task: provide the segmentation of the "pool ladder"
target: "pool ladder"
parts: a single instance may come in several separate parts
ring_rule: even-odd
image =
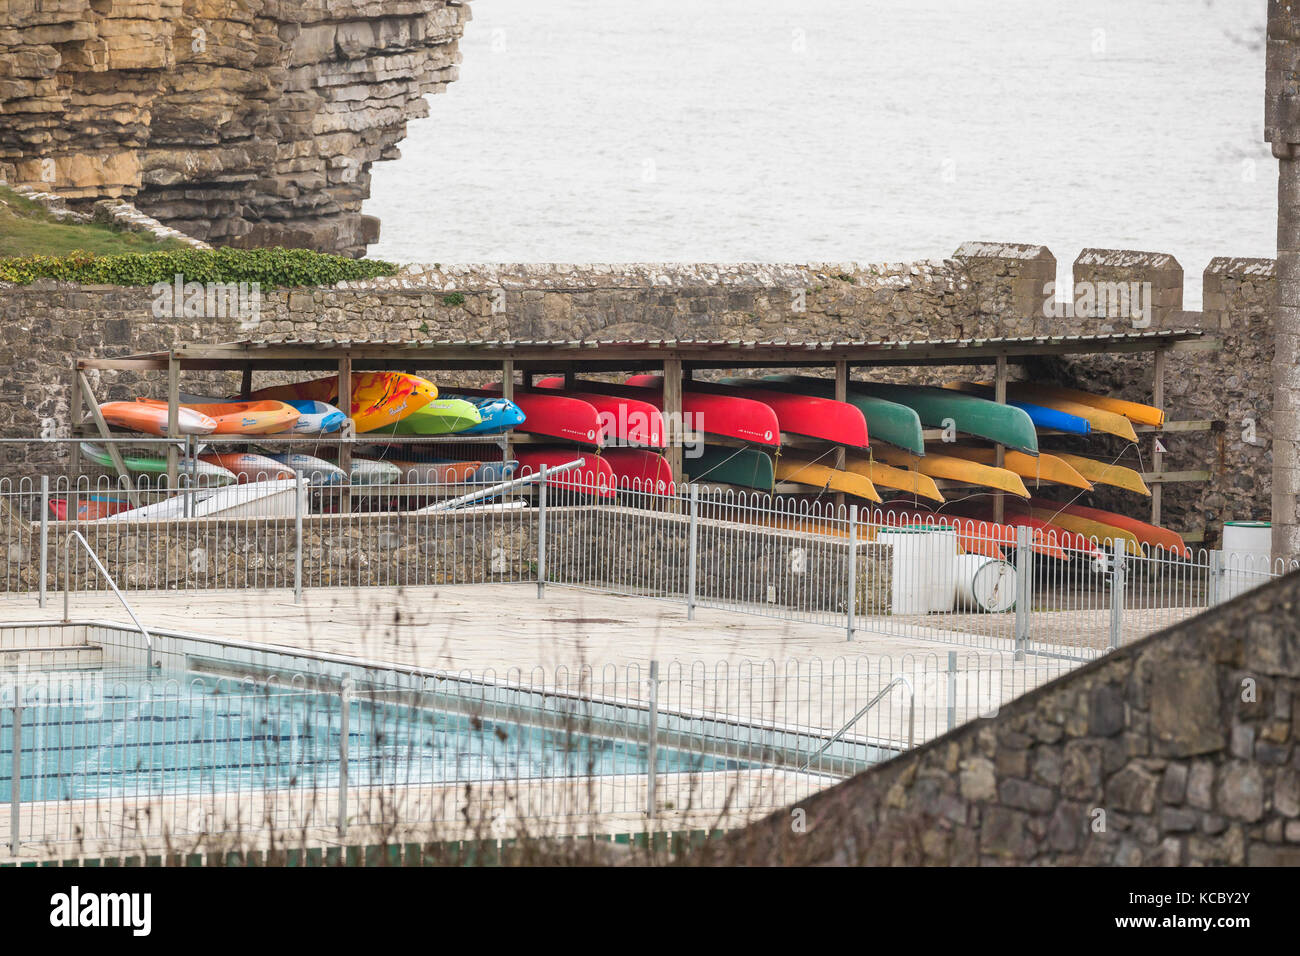
[[[914,734],[914,693],[911,683],[901,675],[892,680],[883,688],[806,761],[800,769],[800,773],[807,771],[812,763],[843,737],[844,734],[897,686],[901,684],[907,688],[909,696],[908,703],[908,725],[907,750],[912,749]]]
[[[146,642],[147,662],[150,669],[155,668],[154,653],[154,642],[151,634],[142,623],[93,549],[80,532],[74,530],[69,533],[66,539],[67,547],[65,555],[64,582],[64,603],[63,624],[71,623],[69,605],[71,586],[70,566],[73,549],[71,545],[74,539],[80,544],[114,593]]]

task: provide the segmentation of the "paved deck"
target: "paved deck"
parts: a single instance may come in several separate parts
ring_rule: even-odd
[[[617,596],[551,585],[540,601],[532,584],[482,584],[466,586],[308,590],[299,606],[288,591],[140,592],[127,597],[146,626],[313,651],[363,657],[388,663],[471,670],[640,663],[653,659],[735,663],[748,659],[799,660],[845,656],[896,659],[904,655],[945,655],[954,645],[904,636],[886,636],[863,632],[850,644],[841,629],[698,607],[694,621],[688,621],[684,605],[653,599]],[[83,593],[72,598],[71,615],[74,619],[130,620],[111,593]],[[42,611],[32,599],[0,600],[0,621],[62,619],[62,600],[56,598]]]

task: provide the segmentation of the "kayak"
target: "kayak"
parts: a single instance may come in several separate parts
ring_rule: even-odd
[[[992,520],[992,509],[983,503],[963,503],[959,514],[935,515],[939,519],[958,523],[959,530],[970,540],[964,544],[968,551],[993,556],[1006,556],[1014,551],[1018,543],[1017,526],[1031,527],[1031,551],[1036,554],[1061,560],[1069,560],[1072,555],[1070,549],[1077,538],[1079,547],[1087,548],[1087,542],[1064,530],[1030,517],[1008,514],[1001,523]],[[1003,554],[993,555],[987,548],[990,543],[996,544]],[[914,509],[910,507],[903,509],[896,509],[895,514],[910,515]],[[1092,557],[1092,548],[1086,552]]]
[[[851,404],[814,396],[782,391],[777,389],[683,381],[683,394],[694,393],[737,396],[759,402],[770,407],[778,419],[780,431],[853,447],[864,448],[868,446],[868,426],[862,412]],[[662,388],[662,376],[647,374],[630,376],[626,381],[629,386],[638,387]]]
[[[884,441],[919,455],[925,454],[921,420],[916,411],[909,406],[867,394],[850,391],[846,400],[861,411],[865,418],[872,441]],[[769,375],[758,379],[737,377],[722,379],[726,384],[752,384],[827,398],[834,398],[835,383],[827,379],[801,375]]]
[[[273,480],[291,479],[295,477],[293,470],[270,457],[258,454],[241,452],[229,452],[225,453],[210,453],[199,456],[201,461],[224,468],[235,475],[239,483]]]
[[[584,459],[584,465],[548,479],[547,485],[574,490],[604,498],[611,498],[615,496],[616,477],[609,463],[595,453],[555,446],[533,446],[514,450],[521,469],[530,474],[539,473],[542,467],[554,468],[571,462],[580,458]]]
[[[297,453],[276,453],[266,455],[272,460],[302,474],[309,484],[315,486],[328,486],[346,483],[346,474],[335,464],[313,456]]]
[[[482,423],[482,418],[476,405],[465,399],[443,397],[432,401],[395,422],[374,430],[396,435],[436,435],[461,433]]]
[[[366,432],[393,423],[438,398],[438,388],[430,381],[410,374],[397,372],[366,372],[352,374],[350,415],[358,432]],[[285,401],[300,399],[338,403],[338,375],[310,381],[263,388],[250,393],[252,398]]]
[[[933,478],[940,478],[997,489],[1025,498],[1030,496],[1020,477],[1007,469],[985,465],[949,455],[931,452],[922,458],[901,450],[881,448],[874,453],[890,465],[918,471]]]
[[[274,400],[258,400],[245,402],[225,402],[209,404],[187,404],[179,407],[178,411],[186,410],[209,417],[216,424],[211,434],[229,434],[258,435],[290,431],[299,417],[298,410],[285,402]],[[142,399],[138,401],[159,409],[165,423],[167,415],[167,403],[158,400]]]
[[[166,404],[147,399],[138,399],[134,401],[119,401],[103,403],[98,408],[107,424],[160,436],[168,435],[168,409]],[[204,435],[213,433],[217,428],[217,422],[211,417],[199,411],[182,407],[178,409],[178,435]]]
[[[1165,412],[1149,405],[1098,395],[1077,389],[1027,382],[1008,383],[1008,394],[1014,392],[1018,397],[1022,395],[1034,401],[1047,398],[1072,402],[1122,416],[1135,423],[1159,427],[1165,423]]]
[[[1030,502],[1031,508],[1060,509],[1067,515],[1096,522],[1133,535],[1137,541],[1153,549],[1159,548],[1184,558],[1191,558],[1191,553],[1180,535],[1171,530],[1123,515],[1072,503],[1066,504],[1045,499],[1033,498]]]
[[[776,413],[766,404],[730,394],[714,394],[690,390],[682,394],[683,429],[688,432],[697,432],[718,437],[744,441],[775,447],[780,445],[780,428]],[[656,387],[619,385],[590,381],[579,381],[579,386],[585,391],[644,400],[663,412],[661,380],[656,379]],[[544,378],[540,385],[548,388],[563,384],[563,378]]]
[[[1092,484],[1070,465],[1054,454],[1042,452],[1035,457],[1011,450],[1005,450],[1003,467],[1026,479],[1067,485],[1085,490],[1092,490]],[[996,464],[996,449],[945,444],[943,453],[988,465]]]
[[[1030,516],[1075,533],[1088,542],[1088,547],[1105,551],[1109,549],[1108,541],[1124,539],[1127,553],[1141,556],[1140,543],[1133,532],[1066,511],[1060,503],[1038,499],[1038,506],[1015,503],[1008,503],[1009,508],[1014,504],[1016,514],[1021,514],[1026,506]]]
[[[189,477],[193,486],[204,487],[216,487],[236,483],[236,476],[226,469],[203,461],[196,461],[183,457],[178,457],[178,477]],[[143,455],[124,455],[123,459],[128,471],[147,474],[165,474],[167,470],[167,460],[165,456]],[[80,445],[81,453],[101,468],[110,469],[114,467],[111,457],[102,446],[84,441]]]
[[[474,404],[480,416],[480,423],[462,430],[459,434],[491,434],[505,431],[516,427],[525,421],[525,415],[515,402],[502,398],[480,398],[451,394],[443,397],[454,399],[465,399]]]
[[[605,441],[604,425],[596,408],[586,401],[561,395],[550,394],[546,391],[516,391],[512,400],[525,416],[524,421],[515,427],[516,431],[548,438],[567,440],[586,445],[601,446]],[[500,388],[458,389],[463,395],[486,398],[499,398]]]
[[[657,452],[643,449],[629,448],[608,448],[603,450],[600,457],[608,464],[615,477],[619,490],[660,494],[672,494],[674,490],[674,476],[666,458]]]
[[[881,507],[883,523],[877,528],[877,532],[906,527],[924,527],[947,528],[955,532],[962,553],[981,555],[1001,559],[1005,559],[1004,547],[1016,545],[1016,530],[1009,526],[932,512],[928,509],[903,502],[891,501]]]
[[[1035,393],[1032,396],[1036,404],[1086,420],[1089,424],[1091,431],[1114,435],[1136,443],[1137,437],[1131,421],[1123,415],[1068,399]],[[1018,383],[1008,383],[1008,395],[1014,395],[1018,398],[1030,394],[1017,387]]]
[[[932,477],[915,470],[897,467],[867,458],[850,457],[846,461],[846,470],[863,475],[871,480],[874,485],[912,493],[941,503],[945,500]]]
[[[399,471],[401,484],[454,484],[466,482],[482,465],[482,461],[427,461],[396,459],[390,459],[386,462],[396,467]]]
[[[1037,429],[1052,430],[1075,435],[1088,435],[1092,429],[1089,420],[1038,404],[1009,400],[1005,403],[1026,412]],[[995,389],[977,383],[963,382],[952,382],[944,384],[946,388],[969,393],[994,401]]]
[[[666,431],[660,410],[654,404],[637,398],[576,390],[562,390],[563,395],[590,403],[597,411],[604,426],[604,432],[607,440],[614,439],[624,443],[657,448],[664,448]],[[563,378],[545,378],[538,384],[541,388],[561,390]]]
[[[298,418],[286,429],[271,434],[312,435],[331,433],[340,430],[347,418],[340,409],[325,402],[299,399],[289,399],[282,402],[298,411]],[[180,396],[182,404],[186,406],[209,405],[231,405],[241,403],[243,399],[199,396],[182,392]]]
[[[130,501],[97,495],[77,499],[76,520],[97,520],[128,510],[132,507]],[[73,498],[51,498],[48,504],[55,519],[61,521],[68,520],[68,508]]]
[[[1072,467],[1086,479],[1095,483],[1108,485],[1132,491],[1149,497],[1152,494],[1137,470],[1114,464],[1109,464],[1086,457],[1053,450],[1052,454]]]
[[[1024,410],[952,389],[932,386],[856,382],[849,382],[851,391],[867,394],[909,406],[915,410],[926,426],[944,428],[950,420],[957,431],[983,438],[1029,454],[1038,454],[1037,435],[1033,422]]]
[[[398,483],[402,477],[400,468],[388,461],[353,456],[351,460],[350,481],[352,485],[386,485]]]
[[[775,474],[771,457],[766,452],[750,448],[704,444],[697,457],[688,458],[683,464],[691,480],[700,482],[730,484],[771,492],[775,481]]]
[[[797,483],[815,488],[853,495],[875,502],[882,501],[870,479],[858,473],[836,469],[798,456],[782,453],[775,462],[776,480]]]

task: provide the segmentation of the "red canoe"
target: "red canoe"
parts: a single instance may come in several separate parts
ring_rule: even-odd
[[[674,476],[666,458],[657,452],[631,448],[607,448],[600,455],[613,471],[620,489],[659,494],[669,494],[673,492]]]
[[[665,428],[660,409],[653,404],[643,400],[588,391],[564,390],[563,396],[589,403],[596,409],[603,425],[606,438],[637,445],[658,448],[665,447]],[[540,387],[559,390],[563,387],[563,378],[547,378],[540,383]],[[524,425],[517,430],[524,430]]]
[[[780,428],[776,413],[763,403],[732,395],[717,395],[701,392],[683,393],[682,412],[689,419],[682,424],[689,431],[697,431],[716,436],[777,447],[780,442],[779,436]],[[585,391],[647,402],[663,412],[662,388],[637,387],[581,380],[580,386]],[[562,377],[545,378],[538,384],[546,389],[563,387]]]
[[[530,446],[513,449],[521,468],[520,477],[526,472],[537,473],[544,466],[551,468],[560,466],[581,458],[585,460],[584,465],[557,476],[548,483],[606,498],[614,497],[617,479],[609,463],[595,453],[555,446]]]
[[[741,397],[760,402],[772,408],[778,418],[781,431],[853,447],[864,448],[868,446],[867,422],[861,411],[851,404],[820,397],[767,389],[715,384],[691,381],[684,383],[684,394],[708,394]],[[647,374],[628,377],[627,384],[632,386],[662,388],[662,376]]]
[[[88,499],[79,499],[77,509],[77,520],[95,520],[111,516],[132,508],[127,500],[113,499],[94,496]],[[67,520],[69,499],[53,498],[49,500],[49,506],[56,520],[62,521]]]
[[[515,431],[600,447],[604,443],[606,435],[600,414],[590,402],[575,398],[516,389],[512,401],[526,414],[525,422],[514,427]],[[502,393],[501,387],[478,389],[457,387],[453,390],[455,394],[483,397],[499,397]]]
[[[1017,544],[1017,525],[1009,516],[1006,523],[993,522],[990,517],[978,516],[971,517],[944,513],[935,513],[926,508],[899,501],[891,501],[882,506],[887,524],[923,523],[946,524],[957,531],[960,544],[966,552],[994,557],[1005,558],[1008,550],[1013,551]],[[1043,527],[1034,531],[1031,548],[1037,554],[1067,561],[1071,555],[1062,548],[1060,539],[1052,536],[1046,523],[1039,522]],[[1061,531],[1065,536],[1071,533]]]
[[[1004,511],[1004,522],[1011,527],[1025,526],[1033,530],[1035,542],[1042,542],[1046,547],[1064,551],[1066,558],[1081,556],[1089,558],[1101,558],[1104,554],[1087,537],[1030,515],[1021,511],[1023,503],[1006,499]],[[986,521],[992,521],[993,506],[985,502],[958,502],[953,507],[958,511]]]
[[[1132,533],[1139,542],[1146,544],[1153,549],[1162,548],[1167,552],[1190,559],[1192,554],[1179,534],[1163,527],[1157,526],[1123,515],[1075,504],[1069,504],[1042,498],[1031,498],[1028,504],[1032,507],[1049,509],[1100,523]]]

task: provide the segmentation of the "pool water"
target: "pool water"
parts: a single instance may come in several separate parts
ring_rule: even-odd
[[[156,675],[119,673],[104,681],[87,674],[82,685],[63,683],[61,691],[22,709],[20,800],[28,801],[338,786],[342,761],[343,717],[339,695],[273,685],[228,682],[197,672]],[[419,706],[406,695],[390,702],[354,698],[347,711],[347,773],[350,786],[390,786],[646,774],[648,757],[644,743],[583,734],[581,726],[553,729],[491,720]],[[656,770],[661,773],[720,771],[744,766],[737,761],[661,748],[656,749]],[[9,803],[12,789],[12,710],[0,707],[0,803]]]

